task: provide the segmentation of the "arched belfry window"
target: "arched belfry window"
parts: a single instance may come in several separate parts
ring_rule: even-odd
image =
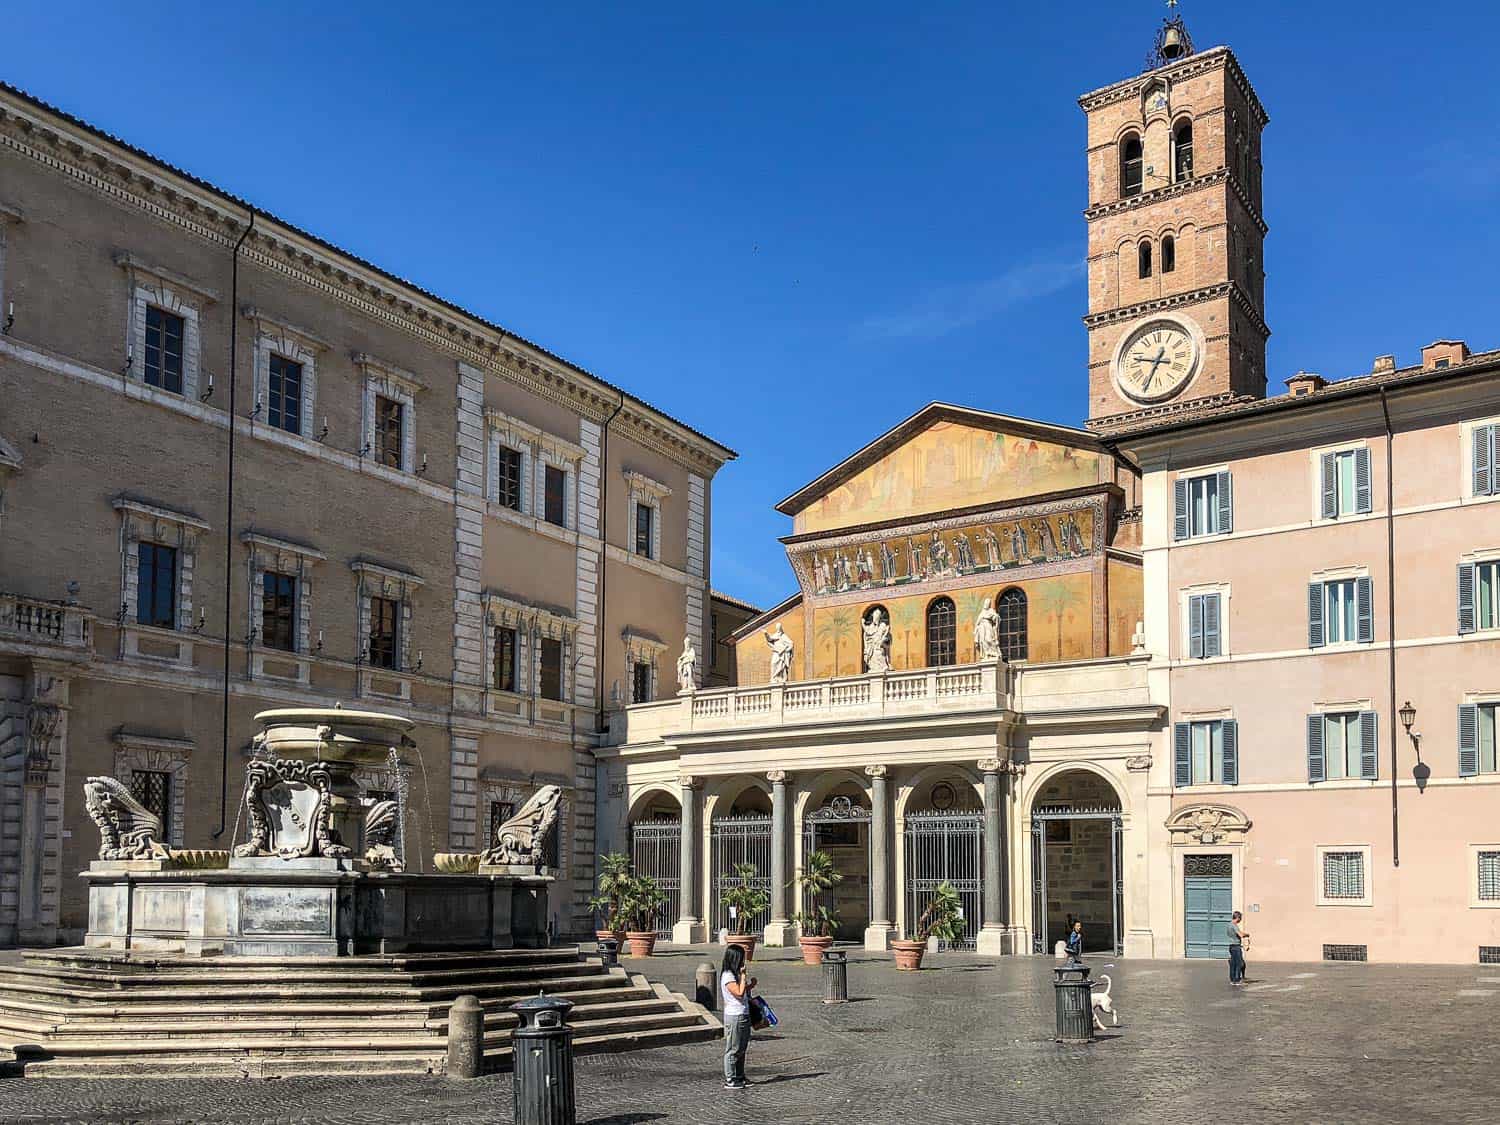
[[[956,614],[954,602],[948,597],[939,597],[929,604],[926,617],[927,665],[931,667],[953,665],[956,661]]]
[[[1175,268],[1175,240],[1173,236],[1167,235],[1162,238],[1160,270],[1163,274],[1173,272]]]
[[[862,616],[863,625],[868,626],[873,623],[877,612],[884,623],[889,627],[890,621],[890,614],[884,605],[877,604],[871,606],[865,610]],[[861,653],[861,673],[870,671],[868,660],[865,656],[863,638],[862,636],[860,645]]]
[[[1023,590],[1013,587],[1002,592],[997,602],[997,611],[999,618],[999,641],[1002,655],[1007,661],[1024,660],[1028,657],[1027,599]]]
[[[1143,178],[1142,143],[1139,136],[1133,133],[1128,135],[1121,141],[1120,154],[1120,166],[1121,196],[1128,197],[1141,194]]]
[[[1147,240],[1141,242],[1138,247],[1138,278],[1149,278],[1152,273],[1152,243]]]
[[[1191,178],[1193,171],[1193,133],[1191,121],[1185,120],[1177,125],[1173,135],[1173,154],[1174,182],[1181,182]]]

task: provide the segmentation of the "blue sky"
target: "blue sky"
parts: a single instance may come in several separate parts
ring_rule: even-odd
[[[779,537],[789,526],[771,505],[933,398],[1077,425],[1086,410],[1083,261],[1085,181],[1080,93],[1138,72],[1164,8],[1153,0],[1080,0],[1071,4],[512,5],[381,4],[11,4],[6,15],[5,79],[488,317],[617,383],[741,452],[715,481],[714,585],[767,606],[793,588]],[[1182,7],[1198,46],[1232,45],[1273,118],[1265,136],[1269,357],[1272,386],[1301,366],[1335,378],[1366,371],[1377,353],[1412,362],[1422,344],[1445,335],[1500,347],[1495,292],[1500,249],[1500,98],[1491,75],[1500,11],[1494,3],[1186,3]]]

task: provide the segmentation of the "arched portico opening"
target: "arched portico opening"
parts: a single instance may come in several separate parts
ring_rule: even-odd
[[[1044,953],[1065,937],[1075,919],[1084,922],[1084,950],[1120,953],[1123,949],[1123,876],[1121,800],[1110,781],[1090,769],[1072,768],[1045,778],[1034,795],[1031,816],[1032,844],[1032,910],[1033,952]]]
[[[822,902],[803,895],[800,907],[806,913],[821,905],[829,905],[837,912],[840,936],[845,939],[862,933],[870,925],[870,856],[871,810],[865,788],[855,780],[838,782],[828,789],[820,802],[809,801],[803,815],[802,854],[804,858],[813,851],[823,851],[829,855],[842,878],[825,896],[830,901]]]
[[[974,949],[983,915],[983,796],[978,784],[966,770],[944,765],[923,771],[913,779],[900,810],[904,896],[902,921],[908,929],[921,916],[939,886],[946,882],[956,889],[963,905],[964,937],[948,947]]]
[[[668,903],[658,915],[656,932],[661,939],[670,939],[673,922],[679,917],[681,905],[681,804],[675,796],[662,789],[651,789],[639,795],[632,804],[629,819],[629,852],[635,874],[652,877],[668,896]]]
[[[748,920],[730,918],[723,896],[725,892],[745,882],[738,873],[741,864],[754,865],[757,874],[748,882],[770,897],[771,883],[772,837],[771,800],[762,784],[731,779],[716,793],[710,824],[710,866],[713,907],[709,927],[712,934],[722,926],[736,932],[760,933],[770,920],[769,901],[766,909]]]

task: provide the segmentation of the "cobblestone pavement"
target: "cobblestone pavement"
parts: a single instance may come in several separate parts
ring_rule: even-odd
[[[722,1091],[718,1042],[577,1060],[579,1125],[873,1122],[1065,1122],[1069,1125],[1200,1122],[1392,1123],[1500,1121],[1500,1037],[1495,1030],[1500,968],[1251,964],[1248,988],[1230,990],[1223,963],[1123,961],[1091,956],[1094,974],[1109,973],[1122,1024],[1089,1047],[1063,1048],[1052,1043],[1051,961],[1038,958],[987,959],[965,954],[932,955],[921,974],[897,974],[886,957],[850,950],[850,1005],[823,1007],[820,974],[779,951],[761,951],[754,968],[783,1022],[774,1032],[755,1036],[749,1056],[750,1090]],[[468,1084],[435,1078],[292,1080],[0,1080],[0,1121],[510,1122],[510,1076],[497,1074]],[[630,966],[691,994],[694,968],[718,950],[672,950]]]

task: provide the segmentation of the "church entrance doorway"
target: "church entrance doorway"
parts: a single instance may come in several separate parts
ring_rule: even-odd
[[[829,855],[843,879],[821,897],[804,895],[801,910],[810,912],[820,905],[829,905],[838,912],[840,936],[845,940],[862,934],[870,923],[870,865],[869,854],[871,815],[863,790],[856,783],[848,783],[833,790],[822,806],[804,816],[802,856],[821,850]]]
[[[1032,909],[1033,953],[1048,953],[1066,936],[1075,920],[1084,922],[1084,951],[1121,953],[1123,949],[1123,870],[1121,809],[1117,794],[1106,780],[1087,770],[1068,770],[1049,780],[1037,797],[1032,811]]]
[[[761,933],[770,920],[769,902],[771,889],[772,821],[769,799],[758,787],[748,787],[728,804],[728,815],[713,817],[710,828],[710,847],[714,910],[710,928],[713,933],[722,926],[738,932]],[[732,925],[723,896],[725,892],[747,882],[739,873],[741,864],[753,865],[757,873],[747,883],[765,893],[768,903],[767,909],[747,921],[737,918]]]
[[[656,934],[661,940],[670,940],[672,923],[680,916],[681,884],[681,808],[677,801],[666,793],[654,792],[642,799],[632,816],[630,826],[630,854],[634,874],[653,878],[668,896],[668,903],[658,914]]]

